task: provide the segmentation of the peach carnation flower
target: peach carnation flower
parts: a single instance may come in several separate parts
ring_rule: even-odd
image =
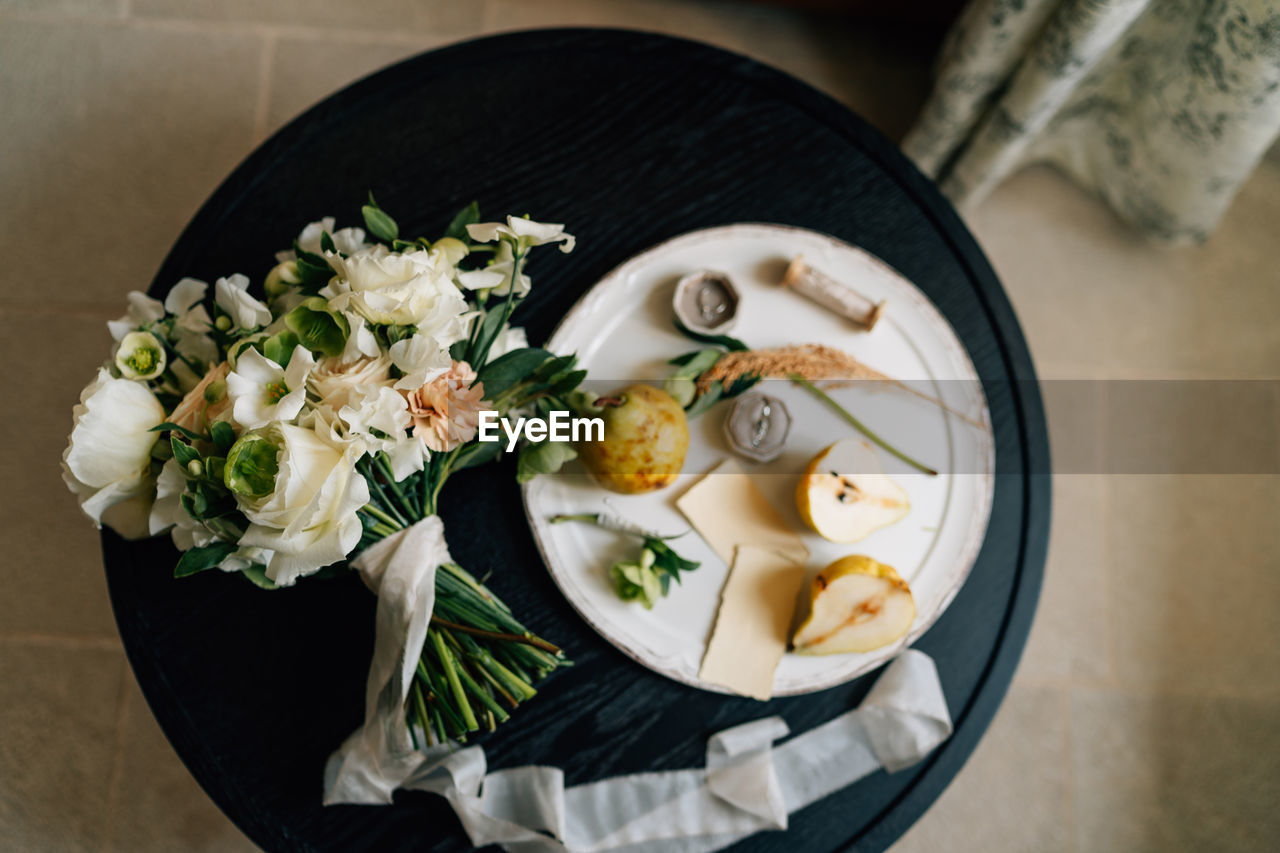
[[[485,408],[483,383],[476,382],[477,374],[467,362],[454,361],[449,370],[406,395],[413,426],[413,434],[418,437],[433,451],[448,451],[474,438],[477,432],[480,411]]]
[[[226,420],[223,415],[231,409],[231,401],[225,389],[225,382],[231,370],[230,365],[224,361],[209,370],[199,383],[188,392],[169,417],[168,421],[196,432],[206,432],[213,422],[221,419]],[[211,386],[215,386],[213,390],[209,390]]]

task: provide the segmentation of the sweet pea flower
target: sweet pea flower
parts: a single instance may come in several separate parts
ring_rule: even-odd
[[[515,243],[521,253],[533,246],[559,242],[561,251],[567,253],[574,249],[575,241],[573,235],[565,233],[563,224],[540,223],[530,219],[508,216],[506,224],[495,222],[470,224],[466,226],[469,236],[476,242],[486,243],[501,239]]]
[[[164,304],[135,289],[127,295],[128,307],[125,315],[117,320],[108,322],[108,328],[114,340],[119,341],[130,332],[158,322],[164,318],[165,314]]]
[[[232,402],[232,417],[244,429],[257,429],[275,421],[291,421],[302,409],[306,400],[306,380],[316,362],[310,352],[300,345],[295,347],[287,367],[282,367],[251,348],[243,351],[237,359],[235,369],[227,377],[227,390]]]
[[[175,318],[172,329],[173,344],[178,353],[204,368],[218,357],[218,348],[208,333],[212,327],[212,321],[203,303],[207,290],[207,283],[187,276],[182,279],[171,289],[164,302],[164,309]]]
[[[431,337],[420,334],[397,342],[390,347],[389,354],[393,363],[404,375],[393,386],[400,390],[414,390],[450,368],[452,361],[446,349]]]
[[[240,273],[218,279],[215,284],[216,304],[226,313],[237,328],[250,330],[265,326],[272,322],[272,316],[268,307],[248,293],[249,279]]]

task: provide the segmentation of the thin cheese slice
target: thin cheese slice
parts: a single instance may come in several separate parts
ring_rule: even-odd
[[[686,492],[676,503],[679,508],[701,535],[726,564],[733,563],[735,547],[745,545],[773,551],[797,563],[803,563],[808,558],[808,549],[758,489],[734,459],[726,459]]]
[[[787,646],[789,630],[797,596],[804,580],[804,567],[773,551],[749,546],[740,546],[721,596],[721,603],[714,630],[701,666],[700,677],[704,680],[763,701],[772,697],[775,671]]]

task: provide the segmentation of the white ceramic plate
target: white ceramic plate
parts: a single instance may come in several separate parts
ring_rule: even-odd
[[[564,319],[546,346],[555,353],[576,352],[592,380],[603,381],[608,391],[636,381],[659,381],[671,373],[667,359],[700,347],[672,329],[670,303],[676,280],[690,271],[707,268],[728,273],[742,294],[739,316],[730,333],[756,348],[813,342],[838,347],[893,378],[912,381],[981,427],[900,390],[847,389],[836,396],[871,428],[894,432],[896,444],[944,473],[929,478],[881,452],[885,468],[908,492],[913,509],[905,519],[851,546],[831,543],[808,531],[795,510],[793,495],[800,470],[820,448],[857,433],[801,390],[782,380],[763,383],[763,390],[784,400],[794,419],[784,455],[767,465],[738,460],[767,498],[802,537],[810,551],[809,574],[848,553],[864,553],[895,567],[909,582],[917,604],[917,619],[904,645],[922,634],[949,604],[966,577],[985,535],[993,488],[994,453],[986,404],[974,367],[952,329],[925,296],[897,272],[864,251],[820,233],[776,225],[740,224],[702,230],[671,239],[627,261],[590,289]],[[574,462],[559,475],[538,478],[524,488],[525,510],[550,574],[574,608],[602,636],[646,667],[678,681],[716,692],[727,692],[697,676],[729,569],[695,532],[672,543],[680,554],[703,563],[651,611],[616,597],[606,571],[615,560],[635,558],[637,540],[581,523],[548,524],[555,514],[596,511],[607,498],[622,515],[660,531],[679,532],[690,527],[674,503],[700,476],[730,454],[721,429],[728,405],[723,403],[691,422],[690,452],[678,483],[655,493],[623,497],[600,489]],[[870,334],[777,284],[787,261],[798,253],[819,270],[848,283],[873,300],[888,299],[885,315]],[[776,671],[774,695],[794,695],[831,687],[867,672],[894,655],[897,645],[868,653],[808,657],[787,653]]]

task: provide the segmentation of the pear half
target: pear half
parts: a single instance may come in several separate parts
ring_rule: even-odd
[[[906,492],[884,473],[879,458],[870,445],[855,437],[835,443],[819,453],[808,465],[797,487],[796,502],[800,516],[818,534],[833,542],[848,543],[859,541],[876,530],[895,523],[908,514],[910,506]]]
[[[814,655],[871,651],[896,642],[908,633],[915,619],[915,604],[908,585],[893,568],[864,555],[851,555],[835,561],[816,576],[811,587],[808,615],[795,633],[793,642],[796,653]]]

